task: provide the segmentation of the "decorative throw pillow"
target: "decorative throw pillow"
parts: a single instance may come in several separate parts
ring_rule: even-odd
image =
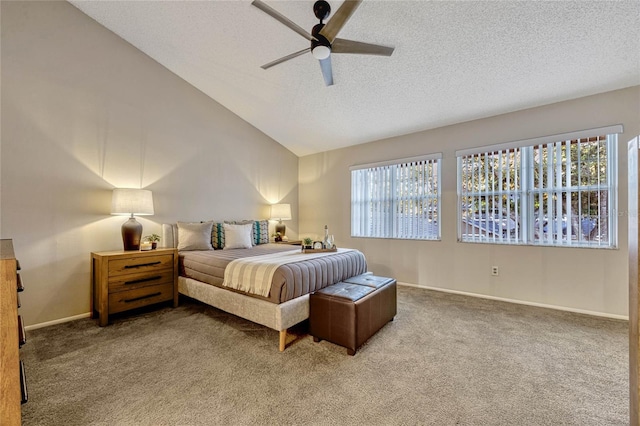
[[[178,244],[177,246],[178,250],[212,250],[213,248],[211,244],[211,231],[213,222],[194,223],[182,222],[177,222],[178,234]]]
[[[225,221],[225,223],[236,224],[242,224],[240,225],[251,224],[252,226],[252,234],[251,239],[253,245],[256,245],[269,243],[269,239],[268,220],[263,220],[259,221],[253,220],[245,220],[241,221]]]
[[[255,221],[253,225],[253,240],[256,245],[269,243],[269,231],[268,227],[269,225],[268,220],[263,220],[259,221]]]
[[[225,243],[224,249],[252,248],[252,243],[251,239],[252,231],[252,224],[241,225],[224,223]]]
[[[225,245],[225,234],[224,230],[223,223],[213,223],[211,235],[211,243],[214,249],[223,249]]]

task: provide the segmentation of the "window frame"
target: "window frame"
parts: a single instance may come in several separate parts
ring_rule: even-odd
[[[614,249],[618,248],[618,220],[617,216],[618,202],[618,158],[617,135],[623,132],[622,124],[600,128],[524,140],[495,145],[456,151],[457,171],[457,234],[458,242],[584,248],[597,248]],[[557,151],[552,155],[561,157],[563,148],[570,152],[571,143],[576,140],[580,143],[606,135],[607,159],[606,184],[588,185],[574,185],[562,183],[563,163],[547,163],[547,167],[558,168],[545,176],[554,175],[561,182],[548,187],[535,185],[534,174],[534,150],[547,150],[545,158],[549,158],[548,150],[552,148]],[[607,212],[606,225],[608,233],[608,241],[603,242],[582,239],[580,235],[577,241],[571,240],[571,227],[560,223],[565,215],[546,221],[545,226],[550,225],[551,232],[544,231],[545,237],[535,237],[536,226],[541,233],[543,212],[540,208],[536,214],[534,197],[544,198],[540,194],[556,197],[553,202],[547,201],[547,207],[562,209],[565,202],[568,207],[570,202],[562,196],[576,192],[581,195],[592,191],[607,191]],[[510,166],[509,172],[520,178],[517,189],[495,192],[484,190],[468,193],[463,191],[463,160],[471,156],[484,157],[485,165],[489,158],[497,154],[501,156],[506,151],[519,153],[519,164]],[[470,236],[464,233],[463,228],[468,229],[470,224],[463,225],[465,202],[470,197],[486,197],[486,215],[484,219],[487,224],[491,221],[495,224],[495,211],[489,217],[488,196],[501,196],[508,192],[516,194],[513,198],[519,206],[516,212],[515,237],[511,238],[511,214],[505,227],[501,203],[498,229],[501,231],[497,237],[495,231],[486,226],[477,233]],[[578,226],[582,226],[581,215],[575,214]],[[503,226],[507,231],[505,238]],[[561,237],[566,232],[567,238]],[[504,170],[500,169],[500,177]]]
[[[351,186],[350,219],[350,233],[352,238],[376,238],[427,241],[441,241],[442,177],[442,152],[427,155],[351,166],[350,171]],[[402,220],[397,213],[398,205],[403,202],[409,202],[412,207],[425,201],[427,205],[426,210],[428,215],[435,213],[436,220],[434,225],[430,220],[428,224],[420,223],[421,217],[414,215],[410,216],[404,220],[417,220],[418,231],[423,230],[422,235],[412,235],[400,229]],[[435,172],[431,172],[428,177],[418,181],[424,193],[410,193],[402,192],[404,198],[398,196],[397,189],[402,179],[398,174],[398,168],[408,173],[410,164],[425,163],[422,167],[435,167]],[[364,170],[373,170],[380,174],[386,174],[388,191],[385,200],[375,199],[375,195],[364,194],[362,190],[363,185],[370,185],[371,179],[365,184],[355,181],[356,173]],[[369,220],[381,220],[375,225],[362,224],[362,214],[356,218],[357,211],[370,211],[374,208],[371,204],[377,202],[378,207],[385,202],[392,204],[378,212],[379,218],[369,216]],[[426,188],[434,186],[436,190],[435,194]],[[356,193],[369,198],[363,199],[356,197]],[[436,232],[429,232],[435,228]],[[435,204],[435,209],[430,208]]]

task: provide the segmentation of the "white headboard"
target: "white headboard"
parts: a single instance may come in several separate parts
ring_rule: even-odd
[[[178,231],[177,224],[162,224],[162,246],[172,248],[177,248],[178,244]]]

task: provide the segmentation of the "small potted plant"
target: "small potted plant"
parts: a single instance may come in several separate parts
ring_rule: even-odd
[[[303,239],[304,247],[304,248],[308,249],[311,249],[312,247],[313,240],[310,238],[308,237]]]
[[[282,241],[282,237],[280,232],[276,232],[274,235],[274,241],[276,242],[280,242]]]
[[[144,240],[147,241],[151,242],[152,246],[152,249],[156,249],[157,247],[158,242],[160,241],[160,237],[159,235],[154,233],[154,234],[149,235],[144,237]]]

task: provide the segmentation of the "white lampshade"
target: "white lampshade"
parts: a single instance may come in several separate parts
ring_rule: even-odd
[[[111,214],[116,215],[154,215],[154,210],[152,192],[153,191],[140,189],[127,189],[117,188],[113,190],[112,197],[112,201]]]
[[[291,208],[290,204],[275,204],[271,206],[271,215],[270,219],[275,220],[291,220],[292,218],[291,212]]]

